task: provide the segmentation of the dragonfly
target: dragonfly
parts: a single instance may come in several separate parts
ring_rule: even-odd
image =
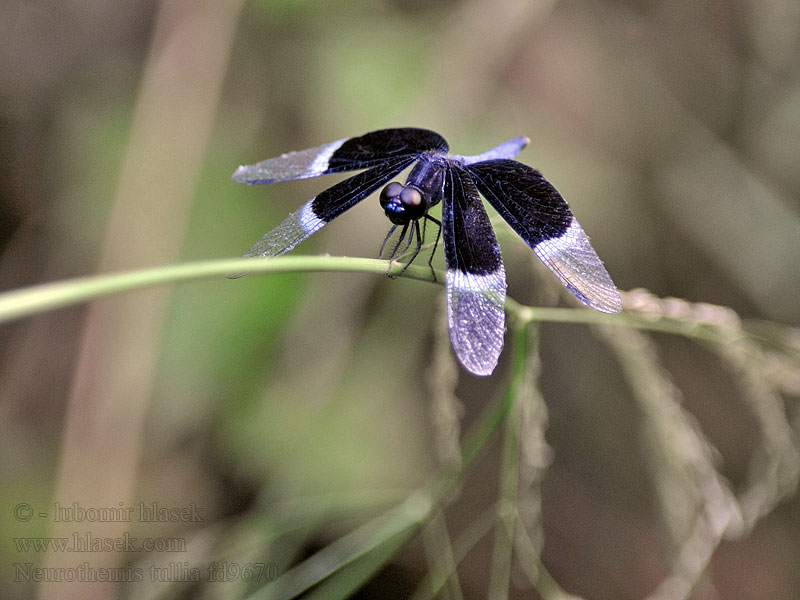
[[[390,261],[405,253],[416,243],[404,269],[417,257],[422,246],[427,222],[438,226],[437,241],[443,236],[449,338],[457,359],[468,372],[478,376],[488,376],[495,370],[504,344],[505,322],[506,275],[498,242],[480,196],[487,201],[566,288],[585,305],[607,314],[622,311],[621,296],[589,239],[558,191],[534,168],[513,160],[530,141],[525,137],[517,137],[475,156],[450,155],[447,141],[435,131],[417,128],[395,128],[378,130],[238,167],[231,178],[238,183],[270,184],[356,170],[360,172],[322,191],[261,237],[243,256],[268,258],[286,253],[380,188],[379,203],[392,224],[381,248],[381,257],[389,239],[399,226],[399,237],[390,254]],[[411,166],[405,184],[390,180]],[[429,214],[431,208],[441,203],[441,221]]]

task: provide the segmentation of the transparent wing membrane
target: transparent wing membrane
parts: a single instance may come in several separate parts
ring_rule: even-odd
[[[492,373],[497,363],[504,344],[506,279],[499,248],[493,230],[474,184],[467,173],[454,165],[448,171],[443,202],[442,222],[447,270],[446,283],[448,323],[451,343],[459,360],[466,369],[476,375],[486,376]]]
[[[567,204],[558,192],[537,170],[512,160],[490,160],[466,167],[473,177],[480,191],[504,219],[526,242],[569,291],[585,304],[602,312],[615,313],[623,308],[618,290],[586,235],[572,214]]]

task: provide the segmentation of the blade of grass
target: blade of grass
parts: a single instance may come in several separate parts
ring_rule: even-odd
[[[292,599],[318,585],[307,597],[333,598],[344,598],[348,596],[382,566],[417,529],[428,516],[432,508],[431,500],[421,491],[410,496],[398,507],[386,514],[371,520],[354,531],[330,544],[280,577],[273,583],[262,588],[250,596],[250,600]]]
[[[499,519],[497,523],[492,557],[489,590],[488,597],[493,600],[501,600],[508,597],[513,546],[515,517],[517,512],[517,497],[519,442],[518,437],[519,415],[517,397],[525,375],[526,359],[529,345],[528,332],[524,324],[515,319],[511,323],[514,334],[515,357],[512,376],[507,392],[507,401],[509,408],[505,417],[505,433],[500,474],[500,496],[498,506]]]
[[[423,533],[425,552],[429,566],[428,572],[429,576],[425,578],[426,587],[418,586],[413,598],[418,598],[421,593],[430,598],[438,595],[439,600],[463,600],[464,596],[459,583],[453,545],[448,529],[444,513],[440,508],[430,520]],[[436,592],[432,589],[436,585]]]
[[[542,563],[540,557],[540,551],[531,539],[521,522],[516,530],[515,541],[515,549],[519,556],[519,563],[525,576],[544,600],[584,600],[580,597],[570,594],[564,590],[552,576]],[[517,519],[521,521],[521,517],[518,513]]]
[[[491,530],[497,519],[497,509],[495,505],[470,522],[455,540],[452,546],[452,564],[455,569],[466,556]],[[446,583],[451,574],[445,568],[432,568],[418,586],[411,600],[428,600],[436,597],[439,592]],[[451,563],[449,556],[445,562]]]
[[[250,596],[249,600],[289,600],[314,589],[310,597],[329,598],[344,598],[360,587],[380,569],[391,556],[421,528],[441,505],[486,444],[498,426],[505,419],[514,403],[514,398],[521,376],[525,348],[524,339],[513,345],[514,372],[507,391],[499,402],[490,407],[470,433],[464,446],[464,456],[458,468],[446,468],[428,485],[414,492],[396,508],[381,516],[371,520],[354,531],[335,541]],[[520,324],[521,334],[524,338],[524,327]]]

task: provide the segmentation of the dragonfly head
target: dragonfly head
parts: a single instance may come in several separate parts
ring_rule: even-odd
[[[392,182],[385,186],[381,192],[379,199],[381,206],[392,223],[396,225],[404,225],[412,221],[422,218],[426,213],[429,207],[429,202],[418,188],[411,185],[404,185],[397,182]]]

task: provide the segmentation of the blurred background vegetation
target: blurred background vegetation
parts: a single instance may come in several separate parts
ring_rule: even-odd
[[[533,140],[519,159],[542,170],[569,202],[619,287],[729,306],[742,317],[800,326],[800,168],[800,5],[794,0],[507,0],[366,0],[315,2],[304,0],[65,0],[54,2],[6,0],[0,7],[0,290],[88,274],[202,259],[233,257],[335,178],[249,188],[231,183],[235,166],[383,127],[416,126],[440,131],[457,154],[476,154],[521,134]],[[511,366],[506,355],[493,378],[477,379],[441,363],[441,288],[416,282],[345,273],[219,279],[136,293],[34,317],[0,327],[0,532],[0,597],[15,598],[127,594],[131,597],[241,597],[249,588],[240,581],[213,585],[145,581],[122,586],[38,586],[15,579],[15,563],[115,566],[120,555],[65,556],[19,551],[11,537],[72,534],[170,536],[188,539],[187,552],[129,557],[133,564],[207,564],[225,543],[255,549],[283,570],[429,480],[459,425],[434,411],[437,389],[456,391],[466,428],[502,391]],[[589,598],[642,598],[655,589],[669,571],[653,481],[637,426],[640,416],[609,346],[582,325],[541,325],[541,391],[550,414],[546,435],[553,459],[541,483],[543,564],[565,590]],[[751,469],[759,432],[738,377],[708,349],[681,338],[656,336],[658,355],[698,423],[719,453],[721,471],[736,490]],[[721,543],[692,598],[800,598],[800,502],[780,503],[743,539]],[[388,224],[372,197],[295,251],[375,257]],[[157,502],[166,507],[202,506],[206,518],[200,523],[53,524],[55,501],[98,507]],[[495,439],[466,476],[444,518],[453,536],[478,520],[498,498],[499,443]],[[500,228],[510,296],[528,305],[568,303],[523,243]],[[415,539],[361,593],[366,597],[408,597],[428,570],[423,542]],[[492,550],[491,534],[472,547],[458,573],[463,598],[485,597]],[[293,534],[263,538],[281,510],[295,520]],[[510,596],[537,597],[514,568]],[[12,511],[22,502],[47,515],[23,522]],[[314,509],[291,509],[286,502],[315,497]]]

